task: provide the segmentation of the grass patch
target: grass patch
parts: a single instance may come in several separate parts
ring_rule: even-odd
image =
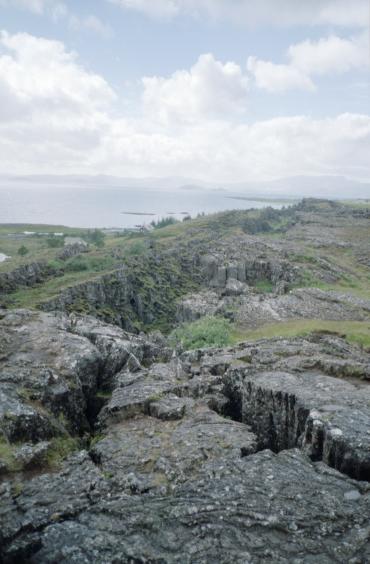
[[[248,341],[256,341],[264,338],[287,337],[306,336],[313,332],[327,332],[344,337],[348,342],[357,344],[368,350],[370,349],[370,322],[362,321],[330,321],[314,319],[312,320],[303,319],[288,321],[283,323],[269,324],[252,331],[244,331],[241,329],[236,329],[233,333],[233,342]]]
[[[260,280],[256,282],[254,286],[255,286],[256,290],[261,293],[272,293],[274,290],[274,284],[270,281],[267,279],[263,279],[265,280]]]
[[[370,200],[368,199],[357,199],[355,200],[342,200],[340,203],[347,206],[354,208],[361,209],[370,209]]]
[[[231,343],[232,339],[231,334],[231,325],[229,321],[223,318],[213,317],[205,317],[194,322],[185,324],[174,330],[169,337],[170,342],[172,346],[181,345],[184,350],[189,350],[210,347],[221,347],[226,346]]]
[[[110,391],[100,391],[95,394],[95,398],[107,400],[111,398],[112,396],[112,392]]]
[[[75,451],[80,447],[80,443],[78,439],[68,436],[63,436],[52,439],[51,444],[46,456],[47,464],[50,468],[57,468],[65,458],[67,458],[71,453]]]
[[[22,466],[20,462],[16,460],[15,456],[16,446],[9,443],[2,437],[0,437],[0,461],[6,465],[8,472],[16,472],[21,470]]]

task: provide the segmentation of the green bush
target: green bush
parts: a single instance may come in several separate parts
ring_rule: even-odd
[[[48,262],[48,267],[54,271],[63,271],[65,266],[63,262],[61,260],[57,259],[53,259],[49,261]]]
[[[101,271],[110,268],[114,263],[113,258],[109,256],[103,257],[94,257],[80,256],[80,255],[71,258],[64,262],[64,271],[67,272],[95,271]]]
[[[89,266],[88,262],[86,258],[81,256],[77,256],[72,258],[65,262],[65,272],[77,272],[89,270]]]
[[[50,248],[54,248],[63,247],[64,245],[64,239],[63,237],[53,236],[51,237],[46,239],[47,246]]]
[[[90,270],[99,271],[107,269],[113,266],[114,262],[113,258],[110,256],[107,256],[103,257],[90,257],[88,261]]]
[[[85,237],[89,242],[93,244],[99,248],[103,247],[105,244],[105,234],[100,230],[96,229],[92,231],[90,230],[88,231]]]
[[[246,218],[242,224],[242,228],[245,233],[254,234],[261,233],[265,232],[266,233],[272,230],[272,228],[268,221],[260,217],[256,218],[250,217],[252,218]]]
[[[127,256],[140,256],[144,254],[146,252],[147,248],[144,242],[142,241],[134,241],[128,248],[126,252]]]
[[[225,346],[231,343],[231,326],[229,321],[223,318],[213,317],[209,316],[188,324],[184,324],[172,332],[170,336],[170,342],[172,346],[180,345],[186,350],[209,347],[220,347]]]
[[[255,288],[261,293],[272,293],[274,290],[274,285],[271,281],[267,279],[262,279],[264,280],[260,280],[255,283]]]
[[[22,245],[22,246],[18,248],[17,253],[18,255],[23,256],[27,255],[29,253],[29,249],[24,245]]]
[[[159,220],[153,220],[151,223],[151,224],[154,228],[155,229],[160,229],[164,227],[178,223],[179,221],[173,217],[164,217],[166,218],[162,218]]]

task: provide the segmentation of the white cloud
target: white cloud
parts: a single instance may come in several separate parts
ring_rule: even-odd
[[[144,105],[148,113],[155,116],[165,123],[174,122],[189,122],[211,116],[216,117],[229,114],[230,118],[233,114],[243,112],[246,106],[248,86],[248,80],[238,65],[232,62],[223,63],[214,59],[213,54],[205,54],[200,56],[196,63],[189,71],[183,70],[175,72],[170,78],[156,77],[147,77],[143,79],[144,90],[143,99]]]
[[[229,118],[233,110],[243,110],[245,103],[247,86],[241,69],[233,63],[222,64],[210,55],[201,57],[192,69],[180,71],[169,77],[146,82],[144,111],[135,118],[117,114],[116,95],[103,78],[84,69],[79,62],[76,54],[68,52],[62,43],[22,34],[9,35],[3,31],[0,38],[3,53],[0,58],[0,173],[105,173],[126,176],[193,176],[216,182],[266,179],[297,174],[340,174],[363,178],[370,175],[370,116],[346,114],[334,118],[315,120],[304,116],[281,118],[247,124]],[[183,118],[187,110],[191,110],[191,119]],[[166,117],[158,125],[158,115]]]
[[[291,65],[302,72],[310,75],[315,74],[340,73],[348,71],[354,68],[359,68],[369,66],[370,60],[370,56],[368,34],[365,33],[350,39],[342,38],[333,35],[329,37],[314,41],[307,40],[298,44],[291,46],[288,51]]]
[[[26,33],[20,33],[11,35],[4,31],[0,35],[0,44],[8,53],[0,57],[0,77],[13,94],[15,100],[29,106],[30,110],[50,108],[67,107],[71,110],[78,111],[85,109],[105,107],[114,99],[115,95],[104,79],[98,75],[86,72],[78,63],[76,54],[65,50],[62,42],[35,37]]]
[[[124,9],[138,11],[150,17],[161,18],[170,18],[179,15],[187,15],[224,21],[228,20],[238,24],[250,26],[267,23],[275,26],[298,25],[322,25],[326,24],[350,27],[367,27],[369,20],[369,5],[368,0],[269,0],[177,0],[107,0],[110,2],[119,5]]]
[[[125,176],[190,176],[217,182],[269,179],[302,174],[339,174],[366,179],[370,171],[368,155],[370,150],[370,117],[345,114],[332,119],[316,120],[303,116],[271,119],[250,125],[237,125],[226,122],[204,122],[187,127],[173,135],[166,132],[160,133],[156,130],[144,129],[136,124],[116,124],[114,131],[110,131],[96,155],[99,159],[99,170]]]
[[[300,70],[291,65],[277,64],[267,61],[260,60],[255,57],[249,57],[247,63],[247,69],[254,76],[257,87],[272,92],[283,92],[290,89],[315,90],[315,86],[310,78]]]
[[[349,39],[332,36],[315,41],[309,40],[290,46],[287,53],[289,60],[289,64],[277,64],[267,61],[260,60],[255,57],[248,57],[247,68],[254,77],[257,87],[272,92],[281,92],[292,89],[316,90],[312,77],[319,75],[338,73],[343,73],[351,70],[369,67],[370,60],[368,40],[366,32]]]

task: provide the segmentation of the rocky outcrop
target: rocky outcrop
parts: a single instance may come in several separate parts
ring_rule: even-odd
[[[252,285],[261,280],[267,280],[275,285],[282,281],[291,283],[299,278],[299,269],[285,260],[263,259],[264,258],[253,257],[253,250],[245,250],[245,256],[240,258],[238,262],[232,263],[228,262],[220,264],[220,256],[205,255],[199,260],[203,269],[204,276],[210,286],[217,288],[224,288],[229,280],[236,280],[242,283],[247,282]],[[236,247],[240,247],[240,242],[233,241]]]
[[[231,278],[223,291],[204,291],[188,295],[178,301],[177,320],[181,322],[193,321],[204,316],[220,315],[228,317],[237,322],[239,326],[254,328],[265,324],[281,322],[297,319],[316,319],[340,321],[365,321],[370,319],[370,302],[352,295],[333,291],[325,291],[315,288],[298,288],[283,294],[257,292],[252,288]]]
[[[110,323],[114,323],[131,332],[136,332],[142,328],[155,327],[168,328],[175,319],[176,300],[190,289],[199,287],[199,277],[198,268],[195,260],[191,260],[184,256],[180,259],[172,254],[162,255],[153,253],[132,261],[128,264],[105,275],[96,277],[86,282],[77,284],[62,290],[57,297],[39,304],[40,309],[47,311],[53,311],[57,310],[67,312],[76,311],[82,313],[95,315]]]
[[[40,261],[23,265],[9,272],[0,272],[0,296],[16,291],[21,286],[31,287],[44,281],[48,278],[57,274],[56,270],[44,261]]]
[[[63,248],[63,250],[58,253],[57,258],[63,261],[64,261],[84,253],[88,252],[88,245],[85,243],[80,242],[82,243],[76,242],[78,243],[68,244]]]
[[[226,387],[232,389],[232,402],[238,401],[241,408],[238,418],[251,425],[258,435],[260,448],[268,448],[276,452],[298,446],[302,447],[313,460],[322,460],[327,464],[356,479],[370,481],[370,435],[364,430],[370,428],[370,387],[357,389],[353,384],[335,379],[318,372],[304,372],[298,375],[286,372],[273,372],[249,373],[248,369],[237,369],[225,375]]]
[[[132,335],[118,328],[84,316],[21,311],[1,312],[0,390],[3,395],[0,452],[0,560],[6,564],[22,562],[189,562],[289,562],[309,558],[322,562],[365,562],[369,559],[370,477],[370,387],[370,355],[336,336],[315,334],[306,338],[264,340],[251,344],[245,343],[226,349],[205,349],[174,355],[160,335]],[[55,437],[77,437],[83,432],[72,454],[59,455],[58,465],[50,466],[50,453],[55,453]],[[11,452],[18,465],[7,467],[9,453],[3,445],[16,449]]]
[[[80,437],[91,431],[91,421],[96,410],[100,408],[98,390],[109,391],[111,376],[125,366],[139,366],[148,359],[165,358],[169,354],[163,344],[149,339],[126,334],[118,328],[106,326],[93,318],[57,316],[23,310],[1,311],[0,334],[0,441],[5,454],[0,467],[0,472],[22,467],[22,457],[30,458],[35,465],[40,454],[33,446],[42,441],[49,441],[48,447],[53,450],[53,440],[73,436]],[[21,443],[27,445],[28,450],[18,451]]]

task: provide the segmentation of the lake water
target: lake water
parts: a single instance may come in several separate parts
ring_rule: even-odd
[[[193,217],[202,212],[209,213],[231,209],[241,209],[260,208],[266,206],[269,202],[239,200],[230,198],[244,195],[220,191],[202,191],[184,190],[164,192],[136,189],[112,188],[77,188],[54,186],[50,189],[30,186],[21,189],[12,185],[10,189],[3,186],[0,190],[0,223],[29,223],[50,224],[89,228],[134,227],[171,214],[180,220],[186,213]],[[274,207],[282,207],[277,204],[270,204]],[[129,215],[134,213],[143,215]]]

